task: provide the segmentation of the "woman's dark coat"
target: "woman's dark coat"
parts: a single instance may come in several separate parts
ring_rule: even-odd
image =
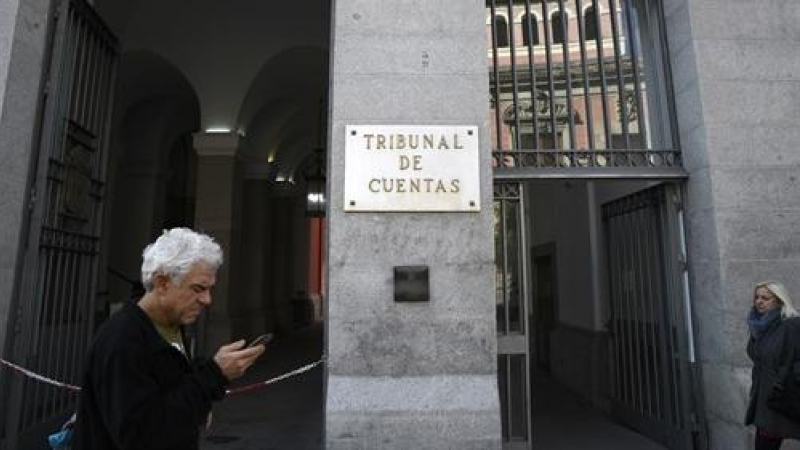
[[[161,337],[144,311],[134,303],[129,303],[106,323],[97,334],[89,351],[75,428],[75,441],[72,448],[82,450],[187,450],[198,449],[199,429],[205,422],[213,400],[220,400],[224,395],[227,381],[216,363],[208,361],[192,365],[186,356]]]
[[[769,394],[772,387],[779,379],[779,371],[790,362],[800,358],[800,317],[776,321],[768,328],[760,339],[756,340],[751,337],[747,346],[747,354],[753,362],[752,381],[749,404],[747,409],[745,424],[752,424],[772,435],[788,438],[800,439],[800,423],[791,420],[769,408],[766,403]]]

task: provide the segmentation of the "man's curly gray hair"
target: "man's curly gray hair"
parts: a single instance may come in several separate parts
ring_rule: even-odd
[[[144,249],[141,271],[142,282],[147,292],[153,290],[153,276],[158,273],[169,275],[174,282],[180,282],[194,264],[201,263],[206,264],[216,270],[223,262],[223,253],[221,247],[210,236],[185,228],[175,228],[165,231],[156,241],[150,244]]]

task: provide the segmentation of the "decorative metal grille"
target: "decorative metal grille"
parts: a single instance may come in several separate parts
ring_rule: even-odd
[[[494,201],[503,200],[514,200],[519,201],[521,194],[522,187],[520,183],[493,183],[494,195]]]
[[[619,172],[621,168],[638,170],[642,176],[683,176],[682,164],[674,130],[674,109],[670,96],[669,66],[663,55],[667,54],[661,3],[642,0],[486,0],[487,53],[490,81],[490,124],[495,174],[520,172],[518,178],[535,178],[540,171],[521,172],[520,168],[554,169],[564,172],[584,169],[587,176],[597,172]]]
[[[34,371],[73,384],[79,384],[84,353],[95,325],[95,301],[106,167],[110,109],[118,56],[117,41],[91,7],[83,0],[62,0],[54,4],[54,20],[49,64],[45,74],[44,106],[36,157],[36,179],[31,191],[31,212],[27,250],[22,281],[16,298],[11,339],[11,358]],[[3,422],[5,439],[13,446],[42,425],[75,408],[76,398],[74,393],[13,377],[6,380],[3,392],[8,393],[7,416]]]

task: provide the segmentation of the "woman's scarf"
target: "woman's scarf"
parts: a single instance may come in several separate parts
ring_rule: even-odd
[[[747,320],[752,337],[757,340],[761,338],[774,322],[780,320],[782,308],[778,307],[773,308],[762,314],[759,313],[754,306],[748,315]]]

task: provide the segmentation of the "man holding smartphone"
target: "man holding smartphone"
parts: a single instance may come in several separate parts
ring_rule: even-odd
[[[193,359],[184,340],[182,327],[194,323],[204,308],[212,304],[211,292],[216,280],[216,272],[223,260],[221,247],[210,237],[184,228],[176,228],[166,232],[143,251],[142,279],[146,292],[138,302],[127,304],[99,330],[89,350],[77,416],[73,448],[84,450],[140,449],[145,450],[198,449],[199,429],[207,420],[212,402],[224,398],[226,384],[242,375],[265,350],[264,345],[246,346],[244,340],[221,346],[212,360]]]

